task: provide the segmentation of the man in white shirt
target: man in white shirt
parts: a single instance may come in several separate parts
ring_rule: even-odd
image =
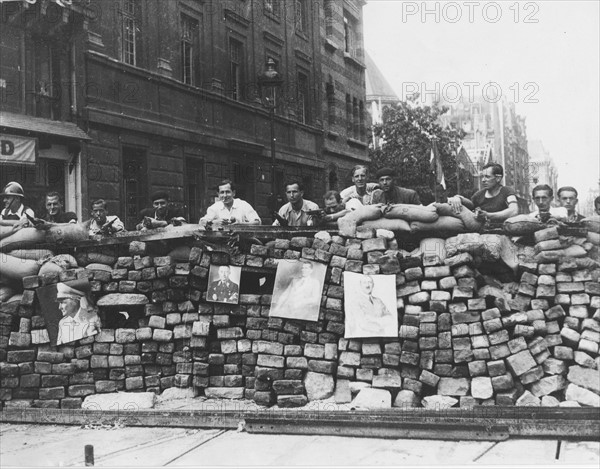
[[[126,230],[123,223],[116,215],[107,215],[106,202],[104,199],[99,199],[92,202],[92,218],[86,222],[88,229],[89,236],[100,235],[107,235]]]
[[[316,203],[303,199],[304,193],[302,184],[297,181],[292,181],[286,185],[286,194],[288,202],[279,209],[278,216],[287,222],[287,226],[314,226],[316,216],[306,213],[312,211],[318,211],[319,207]],[[281,225],[278,219],[272,225]]]
[[[222,225],[243,224],[248,224],[257,225],[261,224],[261,219],[253,207],[247,202],[241,199],[235,198],[236,190],[234,183],[230,179],[225,179],[218,185],[218,194],[219,200],[209,207],[208,207],[206,215],[199,220],[199,224],[205,226],[210,222]]]
[[[533,188],[532,193],[532,197],[537,207],[535,211],[530,213],[529,215],[545,223],[552,219],[563,222],[568,220],[568,210],[564,207],[552,207],[551,204],[553,197],[553,191],[551,187],[545,184],[541,184]]]

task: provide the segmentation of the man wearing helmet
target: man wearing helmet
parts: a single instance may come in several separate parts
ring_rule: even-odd
[[[5,186],[1,195],[3,201],[4,207],[0,212],[0,226],[12,226],[16,230],[27,225],[29,221],[27,216],[34,218],[34,212],[29,208],[24,206],[22,202],[24,198],[24,192],[22,186],[16,182],[10,182]]]

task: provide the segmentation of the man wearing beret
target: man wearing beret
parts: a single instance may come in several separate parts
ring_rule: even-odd
[[[64,283],[57,283],[57,300],[59,303],[59,308],[63,316],[58,325],[57,345],[68,343],[96,334],[100,331],[101,325],[100,318],[89,303],[84,292],[71,287]]]
[[[158,228],[168,226],[173,218],[183,220],[181,211],[169,205],[169,194],[165,191],[156,191],[151,197],[153,207],[144,209],[140,213],[142,219],[136,226],[137,230]]]
[[[372,204],[382,203],[387,204],[406,204],[421,205],[421,202],[416,191],[400,187],[394,184],[394,169],[385,167],[379,170],[376,174],[380,189],[373,191]]]

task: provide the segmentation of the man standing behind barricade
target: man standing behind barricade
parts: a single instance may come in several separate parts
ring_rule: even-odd
[[[21,227],[26,226],[29,222],[28,216],[32,218],[35,216],[33,210],[23,205],[24,193],[22,186],[16,182],[10,182],[5,186],[1,195],[4,203],[4,207],[0,213],[0,226],[12,226],[14,230],[20,229]]]
[[[126,231],[123,223],[116,215],[107,215],[106,202],[104,199],[98,199],[91,203],[92,213],[92,218],[84,223],[87,227],[90,236],[97,235],[109,235],[117,232]]]
[[[248,224],[257,225],[261,224],[261,220],[258,214],[252,206],[244,200],[235,198],[236,192],[236,188],[233,182],[229,179],[225,179],[218,185],[218,194],[219,200],[209,207],[208,207],[206,215],[199,220],[199,224],[205,226],[210,222],[222,225],[243,224]]]
[[[322,224],[332,223],[336,221],[353,210],[356,210],[364,205],[356,198],[349,198],[347,202],[343,203],[341,196],[341,194],[334,190],[330,190],[325,193],[323,197],[324,203],[324,208],[323,213],[319,221]]]
[[[577,223],[581,221],[585,217],[577,212],[576,207],[578,203],[578,194],[577,190],[573,187],[569,186],[563,186],[558,191],[558,198],[560,203],[562,207],[566,208],[568,213],[568,223]]]
[[[391,168],[381,168],[376,174],[380,189],[373,191],[372,204],[382,203],[387,204],[406,204],[421,205],[420,199],[416,191],[400,187],[394,184],[394,170]]]
[[[314,226],[317,216],[308,212],[317,212],[320,210],[317,204],[303,198],[304,194],[303,185],[299,182],[294,180],[286,184],[286,195],[289,202],[282,206],[276,215],[276,219],[272,225],[295,226]]]
[[[494,163],[489,163],[483,167],[481,175],[481,182],[483,189],[475,193],[471,199],[471,203],[467,200],[459,196],[455,196],[448,199],[448,202],[456,213],[462,209],[463,203],[468,209],[473,209],[477,219],[481,222],[490,221],[496,223],[500,223],[518,214],[518,204],[515,191],[512,187],[504,186],[501,183],[504,173],[502,165]]]
[[[136,230],[151,229],[166,227],[171,223],[176,224],[180,224],[185,221],[180,210],[170,205],[169,200],[169,194],[165,191],[157,191],[151,195],[153,207],[144,209],[139,213],[142,219],[136,226]]]
[[[45,222],[52,223],[77,223],[77,215],[73,212],[63,212],[63,205],[60,194],[57,192],[48,192],[45,197],[45,205],[46,213],[41,217]]]
[[[553,191],[551,187],[545,184],[541,184],[533,188],[532,193],[532,198],[538,209],[528,215],[534,217],[544,223],[546,223],[552,220],[561,221],[567,221],[568,217],[568,213],[566,207],[552,207],[551,204],[553,197]]]

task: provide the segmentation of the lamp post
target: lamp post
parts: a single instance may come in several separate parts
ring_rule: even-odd
[[[264,72],[258,76],[258,83],[261,90],[262,100],[263,106],[269,110],[270,126],[270,139],[271,175],[271,181],[270,210],[277,210],[276,203],[277,191],[275,178],[276,158],[276,153],[275,144],[276,140],[275,133],[275,125],[276,90],[282,86],[283,81],[276,69],[276,63],[270,56],[266,63],[266,67]]]

